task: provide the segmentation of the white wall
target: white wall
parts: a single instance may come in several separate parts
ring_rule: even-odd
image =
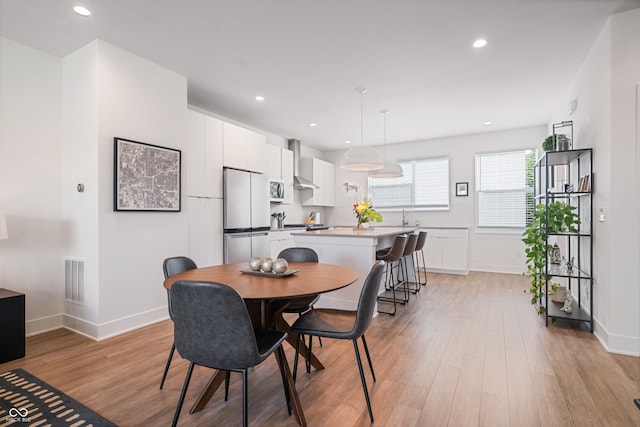
[[[406,215],[410,225],[415,225],[416,221],[420,221],[420,225],[426,227],[468,227],[470,231],[470,266],[471,270],[502,272],[519,274],[525,271],[524,246],[520,239],[522,230],[500,233],[490,233],[476,229],[475,192],[475,154],[493,152],[539,148],[547,133],[545,126],[526,128],[444,138],[418,142],[387,145],[387,157],[399,161],[415,158],[422,158],[448,156],[450,160],[450,209],[446,211],[408,211]],[[353,192],[345,192],[343,183],[358,184],[366,195],[367,179],[366,173],[346,171],[336,167],[336,207],[327,209],[327,222],[333,225],[353,225],[355,221],[352,206],[356,197]],[[384,211],[382,225],[400,225],[402,221],[402,211]],[[455,197],[455,182],[469,182],[469,197]],[[338,165],[341,161],[344,151],[327,153],[327,158]]]
[[[188,228],[186,212],[176,213],[154,212],[113,212],[113,137],[119,137],[182,150],[186,147],[187,133],[187,121],[186,78],[105,42],[97,41],[86,47],[95,54],[97,63],[96,98],[89,100],[88,109],[97,109],[97,131],[93,137],[97,159],[93,173],[97,178],[97,204],[91,215],[97,219],[98,255],[87,268],[97,269],[99,296],[98,323],[92,324],[92,318],[88,318],[88,326],[95,329],[91,335],[99,339],[167,317],[166,306],[166,294],[162,284],[161,261],[167,257],[186,253],[188,249]],[[74,83],[65,80],[65,91]],[[96,229],[84,229],[83,232],[96,233]]]
[[[61,314],[63,310],[61,295],[64,288],[63,276],[64,270],[60,255],[66,242],[68,227],[62,216],[62,140],[61,123],[62,117],[61,60],[0,36],[0,208],[6,212],[9,239],[0,241],[0,287],[26,293],[27,334],[58,327],[62,324]]]
[[[603,207],[608,215],[605,222],[594,221],[594,305],[595,333],[609,351],[640,356],[640,224],[638,220],[640,213],[640,156],[638,136],[639,124],[638,109],[640,105],[638,98],[640,79],[640,8],[612,16],[594,44],[569,91],[560,101],[552,117],[552,123],[569,119],[574,121],[575,147],[594,147],[594,162],[593,195],[595,215]],[[568,102],[577,99],[577,110],[572,116],[568,116]]]

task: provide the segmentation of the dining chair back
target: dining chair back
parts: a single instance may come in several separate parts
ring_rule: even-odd
[[[316,251],[310,248],[304,247],[291,247],[283,250],[279,253],[278,258],[283,258],[290,262],[318,262],[319,260]]]
[[[247,370],[265,360],[268,356],[277,351],[277,357],[288,407],[290,410],[288,389],[283,364],[285,359],[282,344],[288,334],[273,330],[254,330],[253,326],[244,301],[237,291],[227,285],[211,282],[177,281],[172,284],[172,299],[174,307],[174,336],[176,348],[181,356],[190,362],[189,368],[174,418],[174,426],[176,425],[194,366],[198,365],[220,370],[243,372],[243,425],[247,426],[248,396]]]
[[[377,261],[373,266],[364,282],[357,305],[356,311],[320,308],[312,310],[304,314],[295,321],[291,328],[293,332],[298,334],[294,367],[296,372],[298,355],[300,351],[301,335],[307,335],[338,339],[347,339],[353,342],[357,362],[370,418],[372,423],[374,419],[358,346],[357,339],[361,338],[373,379],[375,381],[375,374],[364,334],[370,325],[374,314],[377,294],[383,277],[384,261]],[[311,346],[308,351],[311,353]]]
[[[164,260],[163,265],[163,271],[165,279],[185,271],[196,269],[197,267],[196,263],[190,258],[183,256],[179,256],[175,257],[171,257]],[[175,343],[173,343],[165,367],[161,381],[160,388],[162,390],[175,350]],[[167,303],[170,319],[173,320],[173,314],[171,298],[171,292],[167,288]]]

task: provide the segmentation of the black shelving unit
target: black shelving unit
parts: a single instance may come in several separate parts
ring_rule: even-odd
[[[594,327],[593,318],[593,207],[592,202],[593,180],[592,149],[573,149],[560,151],[547,151],[535,164],[535,183],[534,187],[536,203],[544,203],[547,220],[549,204],[558,201],[574,206],[580,222],[578,233],[546,233],[545,242],[548,248],[555,240],[564,252],[564,259],[559,265],[551,263],[550,254],[547,252],[545,275],[545,296],[539,301],[545,308],[545,322],[548,327],[549,319],[564,319],[570,321],[583,322],[592,333]],[[573,297],[572,312],[567,314],[559,309],[565,304],[552,301],[549,295],[554,281],[564,284]],[[566,260],[573,260],[573,269],[567,269]]]

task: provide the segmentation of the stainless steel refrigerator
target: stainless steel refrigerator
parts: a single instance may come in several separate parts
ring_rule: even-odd
[[[224,172],[224,214],[223,218],[224,224],[224,263],[248,262],[253,257],[268,257],[270,253],[270,243],[268,234],[270,227],[269,179],[267,175],[227,168]]]

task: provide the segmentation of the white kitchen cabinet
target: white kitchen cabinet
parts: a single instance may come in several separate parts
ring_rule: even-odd
[[[203,266],[218,265],[223,263],[223,200],[214,198],[191,197],[187,197],[187,209],[189,221],[188,220],[189,251],[188,256],[194,260],[198,266]]]
[[[307,206],[335,206],[335,166],[331,163],[315,158],[304,158],[300,160],[300,172],[302,176],[320,187],[312,190],[304,190],[302,197],[302,205]]]
[[[427,271],[465,275],[469,273],[468,260],[468,229],[464,228],[427,228],[427,238],[424,249]]]
[[[274,178],[281,179],[282,175],[281,167],[282,163],[281,154],[281,148],[275,145],[267,144],[267,173],[270,177]]]
[[[266,136],[230,123],[223,122],[223,163],[225,167],[228,167],[262,173],[268,173],[267,151]]]
[[[195,111],[188,110],[189,131],[187,148],[184,159],[184,169],[186,173],[186,192],[187,196],[222,198],[222,158],[223,154],[222,121]]]
[[[290,150],[281,148],[275,145],[267,144],[267,153],[268,169],[267,173],[270,177],[283,180],[284,184],[284,197],[283,204],[294,204],[293,161],[293,152]]]

